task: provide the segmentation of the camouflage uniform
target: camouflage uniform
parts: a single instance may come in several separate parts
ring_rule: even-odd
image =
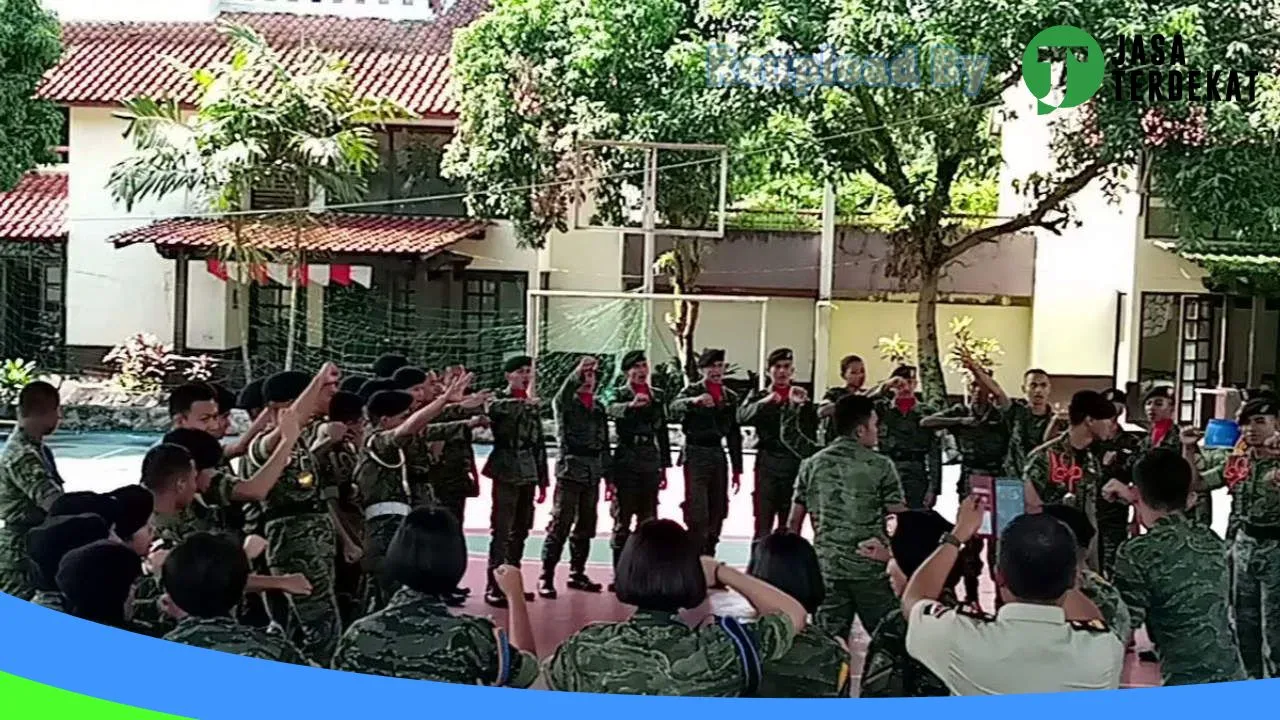
[[[814,547],[817,553],[826,590],[824,601],[816,613],[815,622],[832,635],[842,638],[849,636],[855,615],[861,619],[864,628],[874,629],[897,602],[888,582],[883,563],[858,555],[858,543],[873,537],[884,537],[886,516],[890,507],[904,503],[902,487],[891,461],[850,438],[841,438],[803,462],[797,483],[794,502],[803,506],[810,515],[815,534]]]
[[[1114,567],[1114,559],[1117,548],[1130,536],[1130,508],[1125,502],[1111,501],[1099,496],[1097,504],[1097,532],[1098,554],[1101,572],[1104,577],[1110,577]],[[1121,431],[1115,437],[1104,441],[1095,441],[1090,447],[1102,470],[1102,484],[1114,479],[1128,485],[1132,484],[1132,471],[1140,444],[1140,435]],[[1108,454],[1112,458],[1107,462]]]
[[[934,413],[934,409],[917,399],[913,407],[905,413],[900,410],[892,393],[886,393],[877,399],[879,422],[879,440],[878,451],[892,460],[902,483],[906,506],[911,509],[924,509],[925,496],[931,492],[936,497],[941,495],[941,448],[936,431],[921,428],[920,423],[923,418]]]
[[[949,689],[938,677],[909,655],[906,649],[907,622],[899,606],[888,613],[876,628],[867,647],[861,680],[859,698],[940,697],[951,695]]]
[[[298,649],[281,636],[241,625],[229,617],[207,618],[188,617],[179,621],[176,628],[164,635],[163,639],[181,644],[248,657],[300,665],[309,664]]]
[[[265,535],[268,544],[266,555],[269,569],[273,575],[303,574],[313,587],[309,596],[289,596],[290,630],[300,639],[296,644],[308,658],[320,664],[328,662],[340,632],[340,617],[334,589],[334,561],[337,550],[336,530],[328,513],[327,499],[336,499],[339,488],[323,486],[322,479],[316,475],[316,464],[310,448],[319,424],[313,423],[304,431],[293,449],[290,461],[262,504]],[[268,434],[252,443],[247,459],[253,473],[270,459],[266,444]]]
[[[348,535],[357,542],[362,542],[364,535],[363,507],[360,501],[355,475],[361,455],[360,450],[346,439],[332,447],[323,456],[317,458],[319,471],[325,485],[339,488],[339,495],[335,509],[337,518]],[[362,560],[349,564],[339,543],[335,557],[335,591],[344,627],[360,615],[363,576]]]
[[[472,429],[466,421],[476,415],[484,414],[482,408],[468,409],[450,405],[438,419],[446,426],[441,432],[445,437],[438,453],[432,453],[428,476],[429,482],[439,506],[453,512],[461,528],[465,520],[466,499],[479,496],[479,488],[473,476],[475,464]]]
[[[612,694],[719,697],[741,697],[746,690],[746,676],[735,642],[726,630],[711,622],[692,629],[673,613],[641,609],[625,622],[591,624],[569,637],[546,663],[544,670],[549,689],[565,691]],[[753,641],[761,661],[766,665],[785,656],[791,648],[796,633],[789,618],[779,613],[742,626]]]
[[[953,427],[948,430],[955,440],[958,450],[962,457],[960,478],[957,485],[957,496],[962,499],[969,495],[970,487],[969,478],[974,475],[996,477],[1001,476],[1009,445],[1009,428],[1001,413],[993,407],[976,408],[959,403],[944,412],[943,417],[955,419],[974,418],[979,422],[971,427]],[[962,550],[959,558],[967,601],[973,602],[978,600],[979,579],[983,568],[982,552],[984,543],[980,537],[969,541]],[[989,559],[995,553],[988,553]]]
[[[608,419],[604,406],[591,395],[591,406],[586,406],[577,391],[584,381],[576,370],[567,377],[554,401],[554,410],[557,423],[559,446],[552,514],[542,552],[543,578],[552,578],[567,539],[570,547],[570,570],[576,574],[584,574],[591,542],[596,535],[600,480],[609,476],[611,462]]]
[[[400,439],[394,431],[374,431],[367,438],[355,475],[365,515],[364,555],[363,560],[367,574],[363,592],[362,615],[373,613],[383,608],[399,585],[385,576],[382,565],[392,539],[410,508],[411,491],[408,480],[407,455],[405,447],[413,444],[413,439]]]
[[[1224,483],[1229,473],[1234,492],[1241,497],[1243,520],[1232,546],[1234,573],[1232,598],[1240,650],[1249,676],[1256,678],[1280,676],[1280,487],[1277,475],[1280,470],[1280,459],[1258,457],[1250,453],[1242,456],[1248,460],[1233,462],[1231,474],[1225,468],[1220,472]],[[1206,485],[1212,487],[1218,484],[1217,473],[1205,478]]]
[[[504,564],[519,567],[524,554],[524,547],[533,521],[535,488],[544,488],[549,484],[546,451],[538,407],[514,396],[509,389],[498,394],[489,409],[494,445],[482,473],[493,481],[493,495],[491,521],[491,538],[488,560],[488,589],[497,592],[492,570]]]
[[[1083,511],[1092,525],[1097,526],[1097,508],[1104,479],[1101,466],[1095,453],[1088,448],[1078,449],[1071,446],[1069,433],[1065,433],[1033,450],[1028,458],[1023,479],[1034,487],[1043,504],[1064,504]],[[1096,543],[1091,547],[1088,557],[1088,566],[1096,571],[1099,567],[1097,547]]]
[[[834,422],[834,414],[822,419],[821,426],[821,437],[814,436],[824,445],[828,445],[835,440],[837,435]],[[830,403],[833,405],[843,398],[854,393],[845,385],[829,388],[822,398],[821,403]]]
[[[729,387],[722,387],[721,401],[711,408],[694,405],[696,399],[707,392],[706,383],[700,382],[686,387],[671,403],[671,416],[681,422],[684,438],[682,456],[685,478],[685,499],[682,505],[685,524],[701,546],[703,555],[714,556],[729,504],[729,469],[740,475],[743,466],[742,437],[736,410],[738,397]],[[728,464],[725,458],[725,446],[729,454]]]
[[[772,388],[753,392],[738,410],[738,420],[741,425],[755,427],[757,440],[756,447],[755,476],[753,496],[755,517],[752,547],[753,552],[760,541],[778,527],[785,527],[802,457],[782,442],[781,425],[785,407],[791,404],[788,397],[775,402]],[[817,436],[818,420],[814,407],[807,403],[798,410],[796,419],[802,432]]]
[[[1096,572],[1085,569],[1081,574],[1078,585],[1079,590],[1098,607],[1108,627],[1115,633],[1122,643],[1128,644],[1133,628],[1131,615],[1117,588]]]
[[[506,645],[506,635],[489,620],[465,615],[451,615],[442,598],[423,594],[408,588],[400,588],[385,609],[359,620],[343,635],[333,659],[332,669],[413,680],[423,680],[473,685],[480,683],[488,685],[500,684],[520,688],[528,688],[538,676],[538,662],[531,654],[511,647],[509,668],[500,668],[501,645]]]
[[[782,657],[764,662],[761,684],[755,696],[773,698],[848,698],[850,690],[850,653],[846,644],[814,625],[807,625],[801,632],[795,635],[791,649]]]
[[[1048,426],[1055,415],[1050,408],[1042,415],[1035,415],[1030,405],[1025,399],[1015,399],[1003,413],[1008,429],[1009,437],[1008,448],[1004,464],[1004,472],[1007,477],[1019,477],[1031,452],[1046,442],[1045,435]]]
[[[469,418],[475,412],[454,406],[448,407],[434,421],[427,425],[405,448],[412,507],[442,507],[442,499],[435,491],[445,478],[435,478],[440,473],[445,444],[458,442],[470,438]],[[459,513],[458,492],[450,487],[449,499],[452,504],[443,507]],[[463,517],[458,517],[459,524],[463,523]]]
[[[1179,685],[1231,681],[1245,678],[1240,652],[1232,632],[1225,544],[1211,529],[1191,520],[1181,513],[1174,513],[1157,521],[1146,534],[1133,538],[1121,546],[1117,554],[1114,583],[1131,612],[1133,626],[1145,624],[1159,654],[1163,685]]]
[[[22,599],[29,599],[35,591],[27,572],[26,533],[44,522],[49,507],[63,492],[63,482],[57,470],[52,453],[46,445],[33,439],[19,427],[11,433],[0,453],[0,591]]]
[[[635,390],[628,384],[618,390],[608,408],[609,415],[614,419],[617,439],[612,476],[614,496],[611,506],[613,525],[611,544],[614,568],[631,533],[633,520],[637,527],[645,521],[656,517],[659,491],[664,471],[672,465],[664,396],[657,389],[649,388],[650,402],[645,407],[633,408],[629,406],[636,396]]]
[[[59,591],[36,591],[30,602],[42,607],[64,613],[69,613],[65,596]]]

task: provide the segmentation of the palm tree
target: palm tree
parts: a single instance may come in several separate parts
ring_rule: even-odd
[[[298,269],[306,264],[306,233],[318,222],[323,202],[356,203],[366,196],[368,176],[378,167],[379,155],[373,128],[409,115],[403,109],[383,99],[358,97],[344,61],[307,47],[287,62],[252,29],[234,24],[223,24],[232,51],[228,61],[206,68],[184,68],[200,88],[195,113],[185,118],[176,104],[139,96],[123,104],[135,153],[113,167],[107,186],[115,199],[131,209],[138,202],[183,192],[218,215],[229,232],[217,249],[220,258],[235,262],[240,271],[233,280],[246,288],[254,280],[251,270],[274,258],[255,241],[263,234],[289,231],[292,246],[280,259],[296,271],[290,273],[290,312],[285,367],[292,368],[295,345]],[[284,189],[288,205],[268,213],[247,213],[253,188]],[[249,323],[242,323],[241,349],[246,379],[250,379]]]

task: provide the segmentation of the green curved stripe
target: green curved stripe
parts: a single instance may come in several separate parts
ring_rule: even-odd
[[[180,717],[122,705],[70,692],[0,672],[0,696],[3,700],[0,717],[17,719],[36,718],[72,718],[88,720],[187,720]]]

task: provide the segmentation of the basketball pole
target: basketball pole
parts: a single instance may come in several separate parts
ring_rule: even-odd
[[[813,378],[815,393],[826,383],[829,371],[833,281],[836,214],[835,185],[829,179],[824,185],[820,247],[820,268],[818,301],[815,305],[814,369]]]
[[[655,235],[656,217],[657,147],[647,147],[644,186],[644,208],[643,212],[644,258],[642,293],[652,295],[655,289],[656,240]],[[644,302],[643,329],[644,347],[647,353],[652,342],[654,303],[651,299]]]

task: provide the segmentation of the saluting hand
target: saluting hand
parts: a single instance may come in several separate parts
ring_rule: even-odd
[[[1184,449],[1190,449],[1197,446],[1202,435],[1200,431],[1193,427],[1186,427],[1181,430],[1179,436],[1180,443]]]
[[[276,427],[280,433],[282,441],[291,444],[295,443],[299,439],[300,431],[297,415],[292,409],[287,407],[279,409],[276,413],[275,420]]]
[[[1106,482],[1101,491],[1103,497],[1111,502],[1120,501],[1128,503],[1132,503],[1132,492],[1128,485],[1116,479],[1111,479]]]
[[[708,393],[704,393],[697,398],[697,405],[704,407],[711,407],[715,405],[715,401],[712,395]]]
[[[643,408],[647,406],[651,403],[651,397],[647,394],[637,394],[629,404],[629,407],[634,408]]]
[[[792,404],[801,405],[809,402],[809,396],[807,392],[803,387],[793,386],[790,389],[789,399]]]

